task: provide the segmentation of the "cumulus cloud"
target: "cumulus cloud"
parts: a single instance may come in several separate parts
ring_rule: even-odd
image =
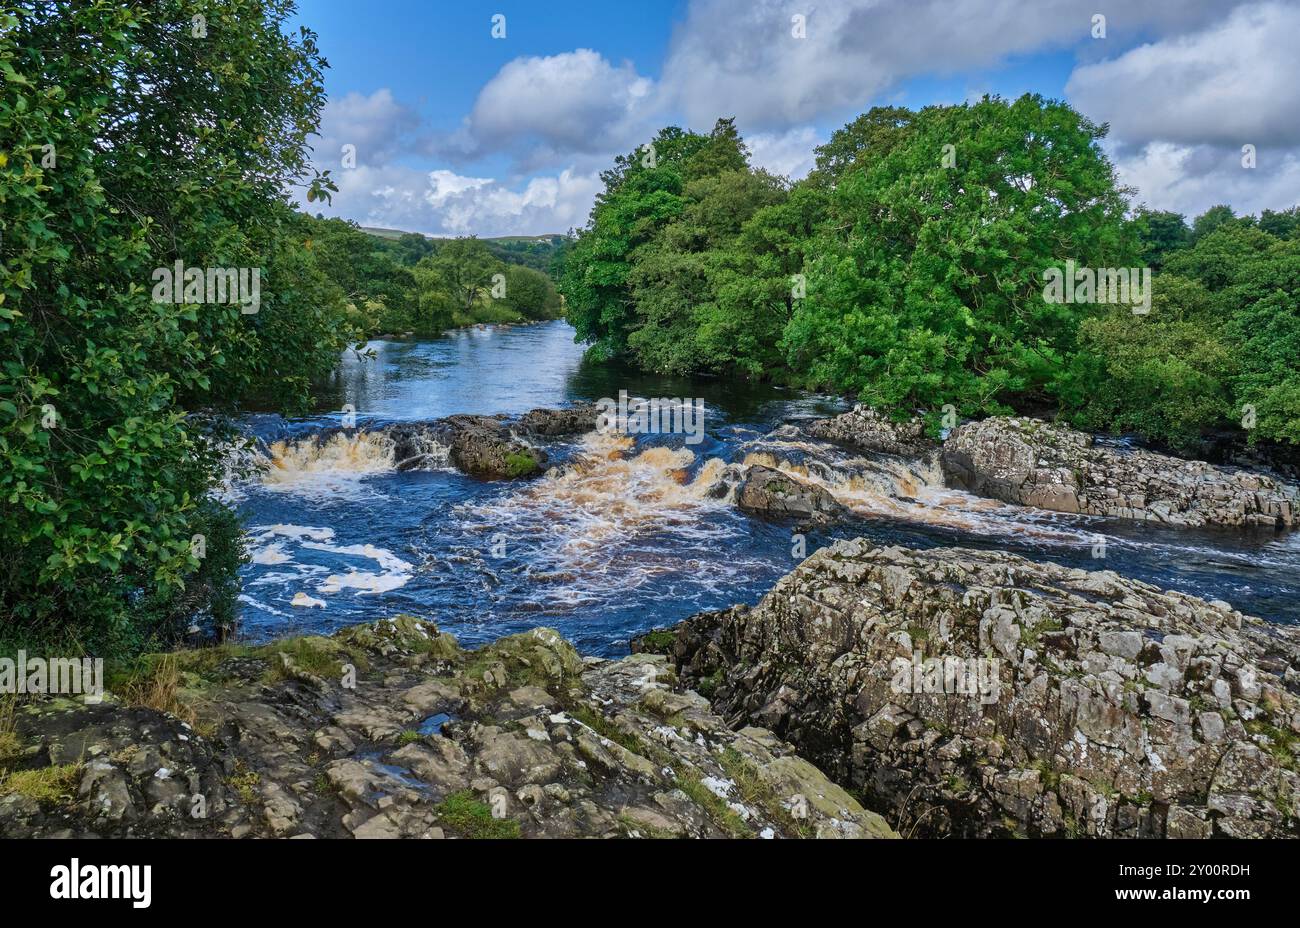
[[[746,139],[751,151],[751,162],[755,167],[765,169],[774,174],[797,180],[807,175],[815,165],[814,148],[825,141],[812,126],[804,126],[781,132],[768,132],[749,135]]]
[[[318,167],[338,169],[342,161],[342,147],[349,144],[355,146],[357,164],[384,165],[418,142],[422,122],[415,111],[395,100],[390,89],[382,88],[369,95],[352,92],[340,98],[329,100],[322,113],[319,139],[313,139],[314,160]]]
[[[596,192],[602,185],[597,174],[579,174],[567,169],[554,175],[535,177],[514,186],[490,178],[465,176],[443,169],[424,171],[398,165],[362,166],[336,174],[340,190],[333,197],[334,210],[363,225],[445,236],[470,235],[537,235],[566,232],[569,228],[583,225]],[[307,209],[320,208],[304,203]]]
[[[1153,207],[1194,215],[1217,203],[1229,203],[1240,213],[1294,205],[1300,195],[1300,58],[1293,47],[1300,30],[1300,8],[1291,3],[1262,2],[1230,10],[1224,17],[1195,31],[1148,42],[1113,58],[1077,67],[1065,87],[1068,100],[1095,121],[1110,123],[1110,148],[1122,180],[1138,191],[1138,199]],[[1244,167],[1242,146],[1255,146],[1255,167]]]
[[[500,151],[513,151],[524,164],[537,164],[560,155],[571,157],[574,153],[603,154],[632,147],[647,132],[653,112],[653,81],[638,74],[629,62],[617,67],[590,48],[550,56],[517,58],[507,63],[481,90],[463,126],[446,141],[446,150],[467,157]]]
[[[949,0],[850,0],[800,9],[784,0],[695,0],[675,34],[664,69],[663,94],[696,124],[708,124],[717,114],[735,115],[741,124],[763,128],[783,128],[815,121],[820,116],[866,105],[907,78],[925,74],[948,75],[996,65],[1014,54],[1060,49],[1090,42],[1095,4],[1071,0],[1037,0],[1033,3],[975,0],[956,5]],[[1107,19],[1107,41],[1131,41],[1143,28],[1172,33],[1198,27],[1229,9],[1238,0],[1131,0]],[[794,37],[794,15],[806,15],[805,38]]]
[[[1144,144],[1155,140],[1187,144],[1258,145],[1300,145],[1300,53],[1295,46],[1300,34],[1300,7],[1268,3],[1236,10],[1224,21],[1194,34],[1145,44],[1119,57],[1075,69],[1065,89],[1069,99],[1095,120],[1109,122],[1116,137],[1128,143]]]
[[[316,166],[333,168],[341,188],[334,201],[339,212],[364,223],[442,234],[540,234],[582,225],[600,184],[598,174],[617,153],[630,151],[667,123],[705,130],[720,116],[735,116],[758,166],[797,179],[813,166],[813,149],[837,122],[901,92],[910,78],[957,75],[978,77],[1014,56],[1064,50],[1077,58],[1065,96],[1091,119],[1112,125],[1108,148],[1123,178],[1148,205],[1193,213],[1226,200],[1242,211],[1291,205],[1300,186],[1300,57],[1289,47],[1300,33],[1298,0],[1133,0],[1107,14],[1105,40],[1091,38],[1096,4],[1082,0],[966,0],[846,0],[804,7],[806,38],[795,38],[791,17],[801,11],[784,0],[692,0],[670,43],[658,82],[587,48],[510,60],[482,87],[459,127],[436,137],[388,89],[331,100],[324,114]],[[340,172],[337,151],[347,143],[357,145],[358,169]],[[1242,169],[1239,149],[1248,142],[1258,147],[1258,168]]]
[[[1251,169],[1243,167],[1241,151],[1233,148],[1182,145],[1169,142],[1152,142],[1136,150],[1115,152],[1115,160],[1121,181],[1137,190],[1137,200],[1153,208],[1171,210],[1193,217],[1218,204],[1229,204],[1237,214],[1257,213],[1263,209],[1283,209],[1300,203],[1300,150],[1262,149],[1257,152],[1257,167]]]

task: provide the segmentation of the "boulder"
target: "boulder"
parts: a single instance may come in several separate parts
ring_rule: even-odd
[[[1261,473],[1178,458],[1141,449],[1102,445],[1085,433],[1035,419],[994,417],[958,426],[943,445],[940,459],[948,485],[1012,503],[1056,511],[1151,521],[1188,526],[1255,526],[1267,528],[1294,527],[1300,512],[1300,487]]]
[[[833,442],[859,451],[907,457],[927,456],[937,450],[939,444],[925,436],[923,421],[916,417],[904,422],[896,422],[868,407],[857,405],[853,410],[834,417],[815,421],[805,426],[806,432],[816,438]]]
[[[1243,615],[1228,607],[1105,572],[1087,572],[988,550],[875,547],[858,538],[821,549],[778,583],[757,605],[698,615],[679,625],[671,642],[659,631],[638,644],[667,654],[685,684],[711,694],[712,708],[732,725],[761,724],[909,834],[961,836],[1020,835],[1122,836],[1299,835],[1300,752],[1300,631]]]
[[[831,493],[821,487],[801,481],[781,471],[762,465],[752,465],[747,471],[736,498],[737,507],[750,514],[772,519],[793,520],[803,525],[824,525],[843,519],[848,513]]]
[[[594,403],[582,403],[563,409],[550,409],[540,408],[529,411],[519,421],[519,426],[531,434],[544,437],[550,437],[582,434],[595,430],[601,409]]]
[[[442,420],[451,431],[450,460],[457,468],[471,475],[489,479],[528,477],[541,473],[548,459],[546,452],[526,442],[517,435],[507,422],[493,417],[468,415],[458,415]]]

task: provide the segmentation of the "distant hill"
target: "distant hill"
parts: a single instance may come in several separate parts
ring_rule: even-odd
[[[529,236],[522,235],[490,237],[480,237],[482,241],[507,243],[520,242],[544,244],[548,245],[553,244],[553,239],[565,237],[560,233]],[[411,234],[404,231],[384,228],[360,226],[362,231],[380,238],[389,239],[396,239],[405,234]],[[424,235],[424,237],[434,241],[441,241],[450,240],[451,236],[434,236]]]
[[[526,266],[549,274],[553,277],[558,276],[557,257],[562,253],[566,238],[560,234],[535,236],[505,236],[480,238],[495,257],[504,262]],[[438,237],[385,228],[358,226],[361,231],[386,243],[382,248],[401,248],[400,241],[404,235],[415,234],[431,244],[432,249],[437,249],[443,243],[454,241],[452,237]],[[422,249],[416,247],[414,257],[410,258],[411,263],[418,259]]]

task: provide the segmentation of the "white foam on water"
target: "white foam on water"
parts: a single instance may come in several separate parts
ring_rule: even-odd
[[[283,568],[251,579],[246,585],[283,588],[298,585],[308,578],[329,574],[316,584],[316,593],[335,594],[347,589],[355,590],[357,595],[386,593],[406,585],[411,580],[414,567],[391,551],[368,543],[347,545],[332,544],[337,534],[333,528],[287,524],[252,526],[247,535],[253,564]],[[305,551],[321,552],[349,559],[366,559],[378,566],[378,571],[352,567],[343,573],[317,563],[299,561],[298,557]],[[324,606],[324,602],[299,591],[291,605]]]
[[[529,571],[541,611],[565,610],[612,599],[631,589],[677,575],[688,575],[694,587],[725,586],[727,579],[764,566],[761,561],[739,558],[711,563],[706,557],[719,541],[745,535],[744,520],[737,518],[725,492],[717,499],[709,491],[718,492],[727,464],[714,457],[696,465],[696,455],[690,448],[655,445],[637,451],[633,437],[610,432],[585,435],[573,460],[512,492],[490,500],[462,504],[453,511],[464,529],[483,538],[473,548],[488,551],[497,535],[504,536],[507,546],[527,547]]]

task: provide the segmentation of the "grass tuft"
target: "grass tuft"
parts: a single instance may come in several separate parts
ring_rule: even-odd
[[[461,791],[447,796],[435,809],[440,822],[447,828],[461,837],[473,839],[514,839],[520,837],[520,825],[518,821],[508,818],[497,819],[493,817],[491,810],[487,804],[475,798],[471,791]]]
[[[80,780],[82,765],[78,763],[13,772],[0,778],[0,796],[16,794],[44,803],[60,804],[72,801],[72,791]]]

